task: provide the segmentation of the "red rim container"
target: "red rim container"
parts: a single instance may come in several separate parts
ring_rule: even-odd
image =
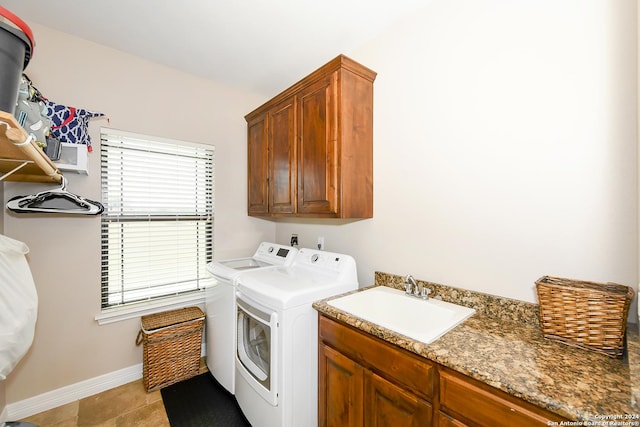
[[[13,114],[15,110],[20,80],[22,72],[26,67],[32,57],[35,44],[32,31],[26,23],[5,8],[0,6],[0,83],[0,111],[4,111]]]

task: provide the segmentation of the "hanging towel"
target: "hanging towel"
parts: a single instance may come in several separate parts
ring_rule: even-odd
[[[0,380],[4,380],[18,362],[27,352],[33,341],[37,312],[38,298],[34,282],[25,255],[30,251],[26,244],[0,234]]]

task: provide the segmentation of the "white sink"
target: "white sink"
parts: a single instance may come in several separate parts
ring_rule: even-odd
[[[383,286],[378,286],[326,302],[331,306],[393,331],[427,344],[431,343],[464,321],[475,313],[474,309],[435,299],[423,300],[419,298],[406,295],[404,291]]]

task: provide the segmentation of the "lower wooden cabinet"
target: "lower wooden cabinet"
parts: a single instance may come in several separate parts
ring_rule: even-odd
[[[399,348],[340,324],[324,317],[320,317],[319,372],[319,425],[329,427],[427,427],[432,425],[433,408],[430,400],[433,390],[434,365],[430,362]]]
[[[536,427],[548,426],[552,422],[567,421],[566,419],[515,397],[358,330],[335,321],[322,315],[319,321],[319,379],[318,426],[323,427],[484,427]]]

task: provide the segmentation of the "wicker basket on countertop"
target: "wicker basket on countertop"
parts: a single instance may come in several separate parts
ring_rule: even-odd
[[[189,307],[145,316],[141,317],[141,329],[136,340],[137,344],[143,343],[143,381],[146,391],[153,391],[192,377],[199,373],[203,326],[205,317],[203,311],[197,307]]]
[[[535,282],[539,301],[540,323],[544,337],[569,345],[602,353],[612,357],[622,357],[624,350],[624,343],[628,312],[635,292],[630,287],[613,283],[599,283],[547,276],[543,276]]]

